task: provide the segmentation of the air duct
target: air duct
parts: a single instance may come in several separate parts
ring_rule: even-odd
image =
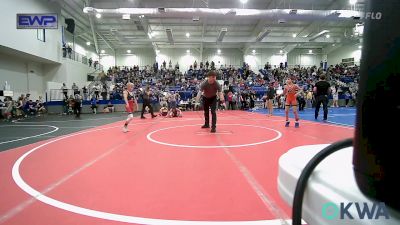
[[[172,33],[172,29],[167,28],[166,31],[167,37],[171,45],[175,44],[174,43],[173,34]]]
[[[223,39],[227,31],[227,28],[221,28],[221,30],[218,36],[217,41],[218,42],[222,42]]]

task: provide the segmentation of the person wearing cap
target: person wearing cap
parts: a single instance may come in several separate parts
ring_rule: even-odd
[[[217,94],[219,95],[219,99],[224,105],[225,103],[224,96],[222,92],[222,88],[220,84],[216,81],[216,75],[217,75],[215,71],[210,71],[207,75],[207,79],[200,84],[200,89],[199,93],[197,97],[198,101],[200,99],[200,95],[202,92],[203,98],[204,112],[205,122],[202,128],[208,128],[210,127],[209,122],[209,109],[211,108],[212,119],[211,132],[211,133],[215,133],[216,131],[216,126],[217,118],[216,114],[217,104]]]

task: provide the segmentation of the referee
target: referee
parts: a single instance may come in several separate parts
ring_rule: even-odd
[[[317,120],[321,103],[323,104],[323,109],[324,113],[323,120],[325,122],[327,121],[328,111],[328,100],[329,102],[328,96],[330,93],[330,84],[324,79],[326,79],[325,75],[322,74],[320,77],[320,81],[318,81],[315,85],[314,89],[316,105],[315,112],[315,120]]]
[[[217,94],[219,94],[219,99],[222,104],[225,104],[224,97],[221,86],[216,80],[216,72],[214,71],[210,71],[207,75],[208,78],[200,84],[200,90],[198,96],[197,96],[199,101],[201,91],[203,95],[204,114],[205,120],[204,126],[203,124],[202,128],[208,128],[210,127],[209,122],[209,108],[211,108],[212,119],[211,132],[211,133],[215,133],[216,131],[216,126],[217,118],[216,114],[217,102]]]

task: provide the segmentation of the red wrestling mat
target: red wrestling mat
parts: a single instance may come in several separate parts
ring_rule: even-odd
[[[161,118],[142,120],[135,118],[129,126],[130,132],[122,134],[123,121],[56,138],[0,153],[0,224],[20,225],[25,224],[34,225],[55,224],[59,225],[80,224],[84,225],[99,224],[186,224],[281,224],[280,219],[289,219],[291,210],[280,197],[277,188],[278,159],[284,153],[295,146],[314,144],[324,144],[353,136],[353,129],[333,125],[301,121],[301,128],[284,127],[284,118],[261,115],[238,111],[226,111],[218,113],[217,134],[211,134],[208,129],[199,128],[204,122],[201,112],[185,112],[183,118],[165,119]]]

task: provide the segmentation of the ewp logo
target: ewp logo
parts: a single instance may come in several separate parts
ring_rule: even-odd
[[[324,204],[322,208],[322,217],[328,220],[332,220],[337,218],[342,219],[348,219],[353,220],[355,215],[354,215],[354,210],[350,210],[353,205],[356,209],[357,215],[359,219],[377,220],[378,219],[390,219],[388,211],[384,203],[383,202],[377,203],[373,203],[371,208],[366,202],[361,204],[357,202],[341,203],[339,208],[336,204],[332,202],[327,202],[329,203]],[[353,215],[349,212],[353,211]]]
[[[56,14],[17,14],[17,29],[57,29],[58,27],[58,15]]]

